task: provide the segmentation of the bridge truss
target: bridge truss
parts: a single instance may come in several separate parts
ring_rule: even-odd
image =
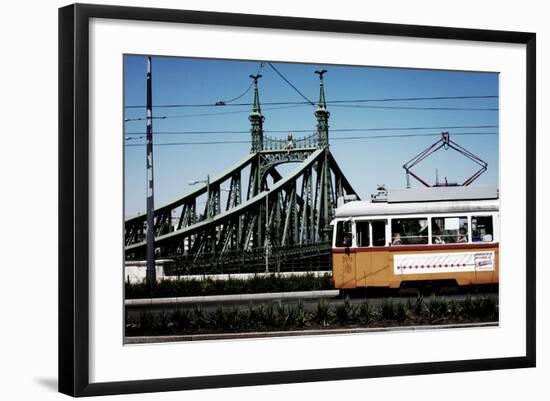
[[[174,259],[179,273],[264,271],[266,255],[274,270],[328,270],[330,266],[330,224],[338,198],[347,195],[356,195],[330,151],[328,137],[328,112],[325,99],[323,76],[326,71],[318,72],[320,80],[320,92],[315,114],[317,121],[316,132],[297,139],[290,134],[286,140],[267,137],[263,131],[264,117],[261,112],[258,87],[259,76],[250,76],[254,81],[254,102],[250,116],[252,141],[251,153],[226,171],[175,201],[154,210],[154,238],[157,257]],[[145,255],[147,226],[146,216],[142,215],[125,221],[125,251],[127,260],[143,259]],[[297,165],[289,174],[281,175],[276,167],[292,162]],[[199,209],[199,199],[204,200],[204,207]]]

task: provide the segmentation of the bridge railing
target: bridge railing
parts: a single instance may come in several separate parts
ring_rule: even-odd
[[[304,137],[291,139],[287,138],[277,138],[266,136],[264,136],[263,143],[263,150],[290,150],[295,149],[314,148],[318,147],[318,143],[317,132],[312,134]]]
[[[171,265],[169,275],[191,275],[214,274],[266,273],[265,247],[258,247],[245,252],[239,251],[230,251],[223,254],[217,253],[206,253],[197,258],[193,255],[173,255],[169,258],[175,262]],[[331,244],[328,242],[309,245],[303,245],[271,247],[268,254],[268,272],[272,273],[279,272],[300,272],[331,271]]]

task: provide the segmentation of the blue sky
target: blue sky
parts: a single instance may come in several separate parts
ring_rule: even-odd
[[[367,200],[378,184],[384,184],[389,188],[404,188],[406,183],[402,165],[436,140],[442,131],[449,131],[453,140],[489,163],[488,170],[474,184],[498,184],[498,110],[434,110],[430,108],[498,109],[498,98],[368,102],[360,103],[345,103],[346,107],[338,106],[330,101],[344,100],[463,96],[498,96],[498,73],[488,73],[306,64],[272,63],[275,67],[307,97],[313,101],[318,100],[319,82],[315,70],[326,69],[325,91],[330,113],[329,126],[330,148],[342,170],[360,197]],[[159,206],[192,190],[188,182],[216,175],[234,164],[250,152],[249,115],[250,106],[235,106],[163,108],[154,106],[190,104],[213,104],[221,100],[229,100],[243,93],[250,84],[249,75],[258,72],[260,61],[213,60],[164,57],[153,57],[153,115],[163,119],[153,119],[154,143],[168,143],[218,141],[247,141],[247,143],[233,143],[202,145],[154,146],[155,205]],[[259,83],[265,131],[281,130],[286,132],[265,134],[283,138],[289,132],[305,129],[315,132],[314,106],[306,105],[266,105],[270,102],[300,102],[304,100],[293,88],[283,81],[269,65],[264,64]],[[144,106],[146,102],[146,57],[126,55],[124,59],[124,86],[125,128],[126,145],[145,145],[145,120],[132,120],[145,117],[145,109],[127,106]],[[145,146],[125,146],[125,216],[130,217],[145,211]],[[433,184],[437,168],[440,179],[461,182],[476,171],[476,165],[451,150],[440,150],[413,170]],[[435,134],[427,136],[349,140],[339,138],[357,136],[400,135],[405,134]],[[243,133],[161,134],[175,131],[247,131]],[[493,126],[489,128],[423,129],[408,129],[422,127],[455,127]],[[251,103],[253,92],[249,93],[232,103]],[[342,132],[338,129],[359,129],[359,131]],[[292,167],[280,168],[282,174]],[[296,138],[306,133],[295,133]],[[476,135],[458,135],[462,133],[471,133]]]

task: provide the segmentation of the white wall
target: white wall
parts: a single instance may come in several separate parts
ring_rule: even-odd
[[[0,165],[3,184],[1,194],[2,218],[0,228],[2,258],[0,264],[4,274],[0,294],[2,305],[0,311],[0,363],[2,374],[0,393],[3,399],[62,399],[56,392],[57,360],[57,96],[57,8],[68,3],[60,1],[31,1],[5,3],[0,14],[1,41],[0,87],[2,154]],[[172,1],[121,1],[109,0],[112,4],[194,9],[341,19],[525,31],[536,31],[538,46],[537,62],[538,76],[538,221],[539,228],[550,222],[542,206],[550,200],[548,190],[543,187],[545,172],[550,172],[550,161],[543,160],[543,149],[550,145],[547,135],[549,120],[543,111],[549,104],[548,58],[550,54],[550,32],[544,2],[528,0],[517,2],[463,0],[459,2],[431,1],[397,1],[361,2],[346,0],[325,2],[278,0],[260,2],[204,0]],[[184,399],[197,400],[213,400],[222,397],[226,400],[276,400],[306,397],[321,399],[341,399],[349,396],[362,398],[387,397],[391,399],[424,400],[446,400],[520,398],[543,399],[549,392],[545,382],[550,373],[544,316],[550,308],[548,295],[543,294],[543,283],[549,278],[543,267],[549,250],[543,248],[544,238],[540,232],[538,258],[538,365],[536,369],[390,378],[234,389],[229,389],[147,395],[152,400]],[[45,230],[29,242],[28,221],[40,223]],[[25,268],[26,278],[12,272]],[[125,399],[141,399],[144,395],[131,395]],[[29,263],[37,258],[41,262]]]

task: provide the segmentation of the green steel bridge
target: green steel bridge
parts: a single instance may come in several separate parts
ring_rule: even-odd
[[[320,80],[319,99],[315,109],[316,129],[311,135],[295,138],[290,134],[286,140],[264,136],[263,125],[265,119],[261,111],[258,84],[259,75],[250,77],[254,80],[253,105],[249,120],[251,124],[251,152],[230,168],[178,199],[154,210],[154,240],[156,257],[174,259],[177,274],[254,272],[275,271],[330,270],[330,257],[331,223],[338,198],[356,194],[329,150],[329,113],[325,100],[323,71],[316,71]],[[125,248],[126,260],[145,259],[147,224],[146,214],[125,221]],[[297,168],[282,176],[276,167],[287,163],[295,163]],[[197,208],[199,197],[206,200],[204,208]]]

